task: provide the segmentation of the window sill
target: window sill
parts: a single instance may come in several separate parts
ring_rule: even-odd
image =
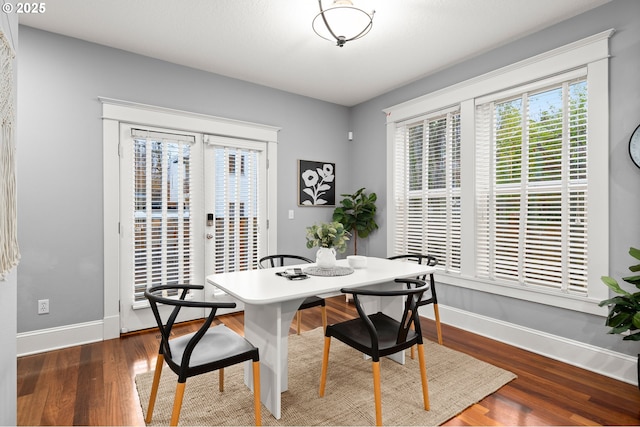
[[[537,303],[590,314],[606,317],[608,313],[607,307],[598,307],[600,300],[581,296],[566,294],[557,294],[540,289],[524,288],[513,285],[499,284],[471,277],[465,277],[458,275],[440,273],[436,273],[435,278],[436,282],[473,290]]]

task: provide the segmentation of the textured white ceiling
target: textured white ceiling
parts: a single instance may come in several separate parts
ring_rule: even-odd
[[[322,100],[348,106],[357,104],[481,53],[603,4],[611,0],[354,0],[354,4],[367,10],[376,9],[373,30],[362,39],[348,43],[342,48],[317,36],[311,28],[311,22],[319,11],[317,0],[48,0],[44,14],[21,14],[21,24],[101,44]],[[323,4],[329,5],[331,0],[323,0]]]

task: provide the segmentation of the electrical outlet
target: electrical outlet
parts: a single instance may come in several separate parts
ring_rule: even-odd
[[[38,314],[48,314],[49,312],[49,301],[48,299],[44,299],[42,300],[38,300]]]

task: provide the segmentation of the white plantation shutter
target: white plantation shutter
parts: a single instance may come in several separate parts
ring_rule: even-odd
[[[580,294],[587,294],[587,209],[586,79],[574,79],[500,98],[480,103],[476,108],[476,271],[478,277],[530,286]]]
[[[215,250],[215,272],[219,273],[246,270],[257,268],[259,258],[261,238],[261,223],[264,223],[265,211],[260,193],[265,191],[260,165],[260,157],[265,155],[262,151],[246,148],[230,146],[214,145],[215,165],[215,215],[214,228]]]
[[[438,259],[439,265],[446,271],[458,272],[460,268],[460,118],[458,110],[442,111],[442,112],[399,124],[396,128],[394,162],[395,232],[393,246],[395,254],[410,253],[420,253],[432,255]]]
[[[132,210],[134,229],[134,264],[133,281],[134,303],[146,301],[143,293],[148,287],[164,284],[189,284],[193,275],[193,236],[191,226],[190,199],[191,177],[191,149],[194,142],[194,137],[132,129],[133,151],[134,196]]]

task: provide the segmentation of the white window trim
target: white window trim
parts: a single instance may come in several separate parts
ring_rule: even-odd
[[[387,120],[387,190],[393,192],[395,128],[398,123],[455,105],[460,104],[461,126],[461,149],[462,215],[461,274],[437,274],[438,280],[443,283],[598,315],[607,316],[606,307],[598,307],[598,303],[608,297],[608,289],[599,278],[609,272],[609,210],[608,205],[609,159],[608,40],[615,31],[611,29],[485,74],[385,109]],[[588,115],[589,131],[588,166],[590,176],[588,190],[590,202],[588,206],[589,221],[595,231],[588,235],[589,259],[588,297],[555,294],[541,290],[493,283],[475,278],[475,190],[474,186],[475,144],[475,99],[576,69],[587,66],[587,80],[590,101]],[[391,254],[395,221],[392,194],[388,199],[387,251]]]
[[[277,144],[279,128],[272,126],[247,122],[161,107],[102,97],[98,97],[102,104],[103,138],[103,204],[104,220],[103,227],[104,249],[104,290],[103,339],[117,338],[120,332],[119,299],[119,143],[120,122],[139,125],[167,128],[184,131],[266,142],[268,161],[267,182],[277,183]],[[267,238],[268,246],[266,250],[271,254],[277,247],[277,185],[267,185],[269,193],[268,198],[267,217],[269,225]]]

